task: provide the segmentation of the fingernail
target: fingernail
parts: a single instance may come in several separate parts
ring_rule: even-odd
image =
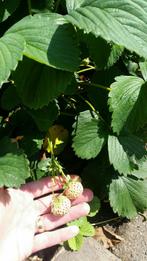
[[[90,208],[89,204],[85,203],[84,204],[84,209],[86,213],[84,214],[89,214],[90,210]]]
[[[72,226],[70,227],[74,237],[75,236],[79,233],[79,227],[74,225],[75,226]]]

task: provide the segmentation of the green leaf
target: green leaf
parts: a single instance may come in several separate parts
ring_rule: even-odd
[[[66,88],[64,91],[64,95],[72,95],[76,93],[77,91],[78,93],[78,83],[75,78],[74,76],[72,80],[70,83]]]
[[[27,110],[28,112],[31,116],[40,130],[43,131],[47,131],[50,126],[51,128],[51,126],[56,118],[57,118],[59,112],[59,108],[57,104],[57,102],[53,101],[51,102],[50,102],[48,106],[43,107],[42,109],[34,110]]]
[[[66,20],[61,15],[53,13],[49,13],[47,14],[37,14],[33,16],[28,16],[24,18],[10,28],[7,32],[8,33],[12,32],[16,32],[23,36],[26,42],[26,47],[24,51],[24,55],[39,62],[52,67],[69,71],[75,71],[79,65],[80,60],[79,59],[79,51],[76,39],[76,35],[73,27],[69,24],[67,24]],[[69,48],[64,48],[67,46]]]
[[[95,235],[95,230],[93,226],[88,222],[84,223],[80,228],[80,234],[84,236],[90,237],[91,235],[91,237]]]
[[[16,33],[10,33],[12,34],[7,34],[0,38],[0,60],[1,64],[0,73],[0,86],[5,82],[6,82],[12,70],[16,70],[15,69],[17,66],[19,60],[22,60],[23,53],[24,47],[24,41],[23,37]]]
[[[138,178],[141,178],[146,179],[147,177],[147,160],[145,161],[141,164],[140,164],[138,169],[133,171],[132,174]]]
[[[68,226],[75,225],[79,227],[79,231],[81,231],[78,233],[84,236],[94,236],[95,232],[94,227],[87,221],[87,217],[82,217],[78,219],[69,223],[68,222]]]
[[[114,179],[113,179],[111,184],[110,187],[109,197],[111,206],[112,206],[114,212],[117,212],[120,216],[124,216],[128,218],[133,218],[137,215],[137,211],[144,211],[147,207],[147,181],[145,180],[138,180],[133,177],[119,177]]]
[[[147,108],[146,104],[147,90],[147,84],[141,78],[133,76],[121,76],[115,78],[116,82],[114,82],[111,86],[112,90],[109,93],[109,106],[110,110],[112,113],[112,121],[111,126],[112,124],[113,131],[119,134],[121,130],[125,127],[129,129],[130,131],[134,131],[145,125],[147,121]]]
[[[15,155],[12,153],[7,153],[5,156],[1,157],[0,158],[0,187],[6,186],[9,187],[19,187],[20,185],[25,183],[25,179],[30,176],[27,159],[25,157],[22,153],[18,153]]]
[[[78,234],[78,235],[68,240],[68,244],[71,249],[75,251],[81,250],[80,249],[83,244],[84,240],[82,235],[80,234]]]
[[[131,174],[133,170],[137,169],[140,163],[144,161],[145,161],[145,157],[147,154],[144,146],[144,142],[137,137],[135,136],[121,136],[117,137],[115,136],[109,135],[108,140],[108,150],[110,163],[113,164],[114,168],[119,171],[119,173],[127,175],[127,174]]]
[[[51,158],[45,158],[47,159],[43,159],[40,161],[39,162],[37,166],[39,170],[46,172],[49,172],[49,168],[51,164]]]
[[[1,149],[0,152],[0,156],[2,156],[8,153],[8,152],[17,153],[17,145],[16,143],[12,143],[10,138],[6,136],[4,136],[0,141],[0,145]]]
[[[103,39],[99,37],[97,38],[93,35],[91,34],[87,34],[85,38],[86,38],[86,42],[88,46],[90,53],[90,55],[94,61],[96,65],[98,70],[99,70],[103,69],[106,65],[108,61],[108,57],[109,57],[111,51],[111,47],[109,43],[108,43]]]
[[[140,62],[139,64],[142,75],[145,81],[147,81],[147,61],[143,62]]]
[[[66,5],[68,12],[69,12],[75,9],[80,7],[82,4],[82,2],[83,4],[85,0],[66,0]]]
[[[14,85],[9,86],[7,89],[6,89],[2,95],[1,101],[1,105],[3,109],[8,110],[8,111],[13,109],[21,103],[20,99],[16,91],[16,89]]]
[[[25,153],[29,159],[30,160],[36,160],[36,158],[38,158],[39,153],[41,149],[43,142],[43,137],[41,138],[40,136],[40,138],[28,136],[25,135],[21,141],[19,142],[20,148],[22,148]]]
[[[120,57],[122,54],[124,50],[124,47],[116,44],[113,44],[111,48],[110,56],[109,56],[108,60],[107,65],[106,67],[108,68],[114,65]]]
[[[16,144],[12,144],[8,138],[3,138],[0,142],[1,151],[0,152],[0,187],[6,186],[9,187],[19,187],[20,185],[25,183],[25,179],[29,177],[30,175],[29,166],[28,161],[24,153],[23,154],[21,150],[18,150]]]
[[[114,168],[120,172],[118,173],[128,174],[132,172],[132,171],[135,167],[133,163],[129,160],[129,156],[125,150],[124,149],[118,138],[115,136],[109,135],[108,140],[108,146],[109,160],[112,165],[113,163]]]
[[[73,138],[73,142],[72,146],[77,156],[83,159],[89,159],[94,158],[98,155],[102,148],[104,144],[106,135],[104,127],[104,125],[101,119],[96,115],[95,114],[96,118],[93,118],[89,110],[83,112],[81,112],[78,118],[78,121],[76,127],[76,133],[74,137]]]
[[[16,9],[18,6],[20,2],[20,0],[12,0],[14,1],[8,0],[1,0],[0,5],[0,22],[2,22],[6,20]]]
[[[87,217],[83,216],[85,217],[82,217],[73,221],[69,222],[68,225],[68,226],[73,225],[75,225],[79,227],[79,229],[82,225],[83,227],[83,224],[87,224]]]
[[[94,195],[96,195],[102,199],[104,199],[107,197],[108,193],[108,187],[111,182],[112,178],[114,174],[114,170],[110,164],[108,158],[107,152],[106,150],[102,150],[104,151],[96,158],[92,160],[88,161],[88,163],[81,174],[82,174],[81,177],[84,183],[84,187],[88,187],[93,190]]]
[[[41,134],[31,116],[29,115],[28,114],[25,107],[23,105],[21,109],[19,106],[19,108],[15,110],[16,111],[11,114],[10,112],[11,118],[10,116],[10,120],[7,124],[9,128],[9,132],[7,133],[12,133],[11,135],[14,137],[18,135],[19,136],[28,136],[39,139],[37,138],[39,137],[40,139]]]
[[[90,213],[88,215],[89,217],[93,217],[94,216],[99,212],[100,208],[101,205],[100,200],[97,196],[94,196],[92,201],[89,203],[90,207]]]
[[[117,46],[119,45],[113,44],[113,45],[107,42],[103,39],[100,37],[96,38],[94,35],[90,34],[87,35],[83,37],[86,39],[86,43],[88,44],[89,52],[90,50],[90,55],[96,64],[98,70],[105,69],[110,67],[115,64],[122,53],[124,49],[122,46]]]
[[[25,58],[18,66],[18,67],[14,73],[13,73],[12,77],[14,80],[18,93],[22,100],[24,104],[31,108],[36,109],[42,108],[43,106],[48,105],[50,101],[51,101],[58,96],[64,91],[71,80],[72,78],[72,73],[55,69],[51,67],[44,65],[41,64],[27,58]]]
[[[111,41],[117,44],[125,47],[131,51],[135,52],[141,56],[147,58],[147,6],[147,2],[143,0],[112,0],[114,1],[106,0],[98,0],[100,1],[92,0],[86,0],[81,2],[80,1],[80,6],[75,5],[75,9],[71,11],[66,17],[68,21],[79,28],[84,30],[85,33],[93,33],[96,37],[100,36],[109,42]]]
[[[46,8],[49,10],[53,10],[54,6],[55,0],[45,0]],[[42,3],[42,0],[41,1]]]
[[[37,180],[38,180],[46,176],[46,173],[45,172],[40,170],[41,169],[37,169],[36,168],[35,172],[34,176],[35,175]],[[47,175],[48,175],[48,174],[47,173]]]
[[[32,9],[31,7],[32,12],[37,13],[45,12],[49,12],[53,11],[54,7],[55,0],[41,0],[35,1],[37,0],[33,0],[31,1],[31,5]]]
[[[79,227],[79,234],[75,237],[72,239],[68,240],[69,247],[73,250],[79,250],[81,247],[83,243],[83,236],[94,236],[95,232],[94,227],[87,221],[87,217],[82,217],[78,219],[69,223],[68,222],[68,226],[75,225]]]

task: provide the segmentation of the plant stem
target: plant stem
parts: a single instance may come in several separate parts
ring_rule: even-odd
[[[91,70],[94,70],[96,68],[92,66],[88,68],[87,68],[77,71],[78,74],[81,73]]]
[[[77,95],[86,103],[87,103],[92,110],[94,113],[95,111],[95,113],[98,117],[99,118],[108,126],[108,130],[109,129],[111,128],[109,126],[100,114],[89,101],[85,99],[80,95]]]
[[[78,95],[85,103],[89,105],[89,106],[92,110],[94,112],[99,116],[98,112],[96,110],[92,104],[87,100],[85,99],[80,95]]]
[[[60,4],[60,0],[58,0],[56,1],[55,12],[59,11],[58,10],[58,8]]]
[[[96,87],[109,91],[111,91],[111,88],[110,87],[106,87],[102,85],[93,83],[90,83],[80,82],[81,85],[92,86]]]
[[[62,169],[61,170],[61,174],[65,179],[67,182],[67,178]]]
[[[51,140],[50,144],[51,158],[53,166],[56,167],[54,166],[58,167],[59,174],[60,172],[61,174],[66,181],[67,179],[67,178],[62,169],[62,167],[58,161],[59,160],[56,160],[54,153],[53,147],[54,149],[54,145]],[[53,170],[53,176],[55,176],[54,169]]]
[[[92,223],[93,226],[100,225],[102,225],[106,223],[114,221],[120,219],[120,217],[117,217],[113,218],[103,221],[95,223]]]
[[[93,111],[96,113],[97,113],[96,109],[94,107],[88,100],[84,99],[85,103],[87,103],[92,110]]]
[[[32,11],[31,0],[27,0],[28,6],[28,10],[30,15],[32,15]]]

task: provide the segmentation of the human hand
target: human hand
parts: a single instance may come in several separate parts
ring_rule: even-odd
[[[55,217],[50,212],[50,205],[52,197],[51,192],[62,189],[62,185],[59,180],[56,184],[48,177],[35,182],[31,182],[24,185],[19,189],[0,189],[0,259],[2,261],[21,261],[27,258],[31,254],[42,249],[58,244],[75,236],[78,232],[78,227],[73,226],[55,229],[73,220],[81,217],[87,215],[89,211],[89,207],[87,203],[84,203],[91,201],[93,194],[89,189],[85,189],[82,195],[77,199],[72,202],[72,206],[69,213],[61,217]],[[39,230],[36,225],[38,218],[43,225],[44,231]]]

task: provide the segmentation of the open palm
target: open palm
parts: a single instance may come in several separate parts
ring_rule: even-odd
[[[31,182],[24,185],[18,190],[14,189],[0,189],[0,260],[15,261],[19,261],[23,260],[33,253],[41,249],[49,247],[59,243],[68,239],[74,236],[78,233],[78,228],[74,226],[55,229],[70,221],[80,217],[88,214],[89,210],[89,206],[86,202],[90,201],[93,197],[92,193],[89,189],[85,189],[82,195],[77,199],[72,202],[72,206],[69,213],[62,217],[57,217],[53,216],[50,212],[50,204],[52,197],[51,192],[61,190],[62,186],[60,182],[56,183],[56,184],[52,182],[50,178],[46,178],[35,182]],[[44,231],[39,231],[36,225],[36,222],[39,218],[44,227]]]

